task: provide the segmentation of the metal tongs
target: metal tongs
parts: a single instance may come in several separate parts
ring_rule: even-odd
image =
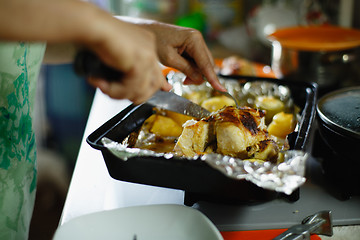
[[[301,222],[303,223],[290,227],[289,229],[273,239],[274,240],[310,240],[311,234],[314,234],[331,236],[333,235],[332,226],[332,222],[331,211],[322,211],[307,217]]]

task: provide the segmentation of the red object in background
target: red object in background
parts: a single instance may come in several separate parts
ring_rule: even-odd
[[[260,240],[270,240],[276,237],[288,229],[271,229],[269,230],[264,230],[244,231],[227,231],[221,232],[222,237],[223,236],[224,240],[255,240],[253,239]],[[313,240],[321,240],[321,238],[317,235],[311,235],[310,239]]]

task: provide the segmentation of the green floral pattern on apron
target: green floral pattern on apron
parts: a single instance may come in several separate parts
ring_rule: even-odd
[[[28,235],[29,227],[35,199],[36,177],[36,150],[35,137],[32,126],[32,111],[35,98],[36,88],[36,82],[40,68],[45,48],[45,44],[37,43],[20,43],[0,42],[0,239],[27,239]]]

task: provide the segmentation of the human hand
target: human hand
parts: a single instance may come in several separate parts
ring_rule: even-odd
[[[124,76],[118,81],[112,81],[110,82],[105,79],[90,77],[88,80],[90,84],[98,88],[104,93],[113,98],[125,98],[130,100],[136,104],[142,103],[152,96],[157,90],[161,89],[167,91],[171,90],[171,85],[166,80],[161,71],[157,54],[154,34],[142,28],[130,23],[123,22],[113,18],[113,22],[108,20],[102,26],[102,32],[98,40],[91,42],[86,46],[96,53],[101,60],[106,64],[122,72]]]
[[[154,21],[145,21],[139,24],[156,35],[157,52],[160,60],[164,65],[175,68],[184,73],[187,77],[184,82],[184,84],[200,84],[207,80],[216,90],[225,91],[227,90],[220,84],[218,79],[214,70],[214,63],[213,58],[200,32],[194,29],[181,27]]]

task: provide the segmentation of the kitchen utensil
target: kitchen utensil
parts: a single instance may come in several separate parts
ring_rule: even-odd
[[[272,240],[310,240],[310,235],[315,234],[331,236],[333,235],[332,228],[332,224],[331,211],[322,211],[307,217],[303,220],[301,224],[293,226]]]
[[[233,96],[228,92],[216,90],[216,92],[217,92],[221,94],[234,100],[236,107],[239,108],[239,106],[238,102],[235,98],[234,96]]]
[[[160,108],[172,111],[197,118],[201,119],[201,118],[210,116],[210,112],[204,108],[187,99],[176,94],[171,92],[157,91],[153,96],[153,97],[148,100],[147,103]]]
[[[214,88],[215,92],[216,92],[229,98],[233,99],[237,108],[239,108],[239,106],[238,102],[235,97],[228,92],[226,91],[222,91],[215,89]],[[208,81],[207,78],[203,76],[204,81]]]
[[[195,117],[200,118],[206,117],[210,115],[210,112],[207,110],[189,100],[182,97],[171,92],[158,91],[146,103],[168,110]],[[75,58],[74,65],[75,70],[78,75],[85,76],[100,77],[105,79],[109,81],[121,81],[122,73],[106,65],[93,53],[86,50],[84,50],[79,52]]]
[[[319,85],[319,89],[324,89],[324,91],[335,88],[347,81],[353,81],[357,74],[356,68],[359,61],[360,47],[360,30],[348,29],[332,26],[310,26],[306,27],[297,27],[280,29],[267,37],[272,43],[272,53],[271,66],[277,78],[285,78],[295,81],[300,81],[315,82]]]
[[[108,170],[111,177],[119,180],[150,185],[185,190],[185,197],[184,201],[186,205],[192,205],[200,200],[227,202],[248,202],[265,201],[276,198],[285,198],[291,201],[296,201],[298,198],[298,191],[289,196],[273,191],[267,190],[245,180],[232,179],[210,166],[199,158],[195,159],[180,158],[175,156],[170,159],[160,156],[153,156],[149,157],[135,156],[130,158],[126,161],[121,161],[104,146],[101,140],[105,137],[114,141],[121,142],[131,133],[137,130],[150,115],[154,112],[149,104],[137,105],[131,105],[115,116],[87,137],[87,142],[95,149],[101,150]],[[294,102],[301,110],[301,116],[298,129],[289,138],[291,149],[306,151],[309,144],[312,123],[315,116],[316,92],[316,85],[303,82],[302,83],[268,78],[252,78],[240,77],[236,80],[244,84],[250,81],[265,81],[275,83],[279,83],[290,88]]]

